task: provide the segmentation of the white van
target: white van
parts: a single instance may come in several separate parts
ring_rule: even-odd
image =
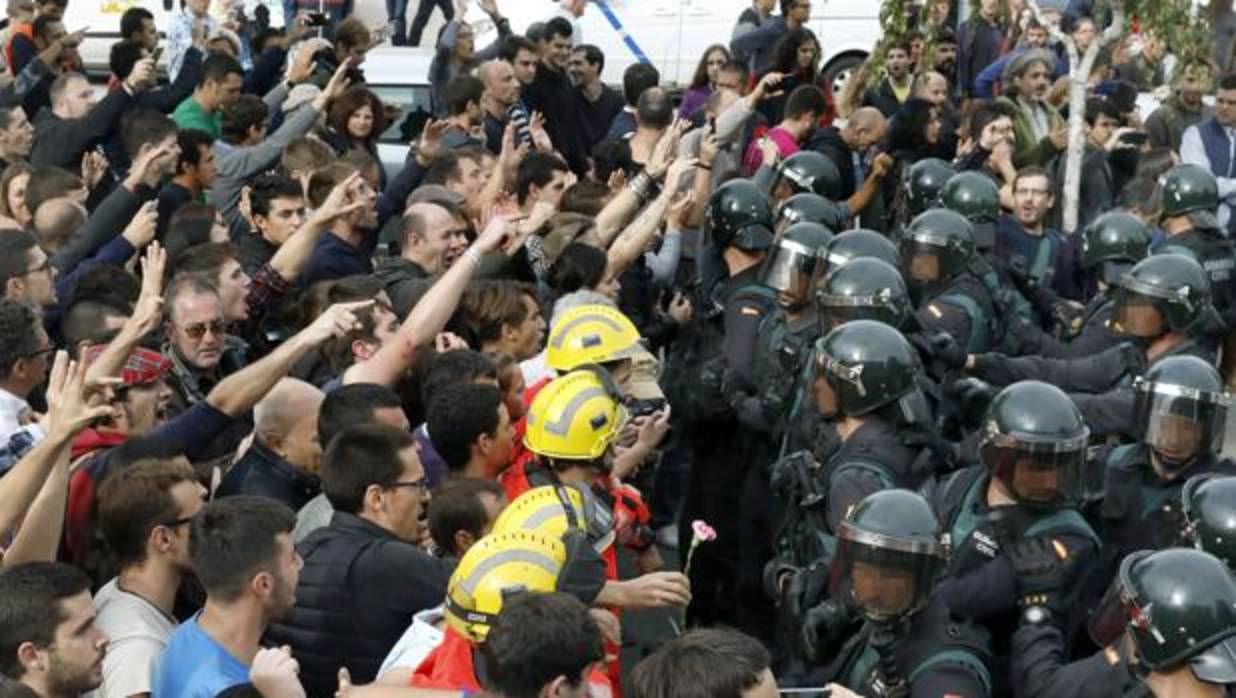
[[[607,0],[588,4],[580,23],[583,42],[598,46],[607,57],[602,77],[607,83],[620,85],[625,68],[644,57],[659,69],[664,85],[684,87],[690,83],[699,60],[708,46],[719,43],[728,46],[738,16],[751,5],[750,0]],[[833,85],[839,85],[848,72],[862,62],[881,35],[878,0],[813,0],[810,27],[822,41],[823,71]],[[542,0],[499,0],[499,6],[511,22],[513,31],[521,33],[531,24],[553,15],[556,4]],[[485,46],[496,35],[487,17],[474,4],[467,15],[478,29],[477,46]],[[367,21],[384,21],[385,13],[381,12]]]

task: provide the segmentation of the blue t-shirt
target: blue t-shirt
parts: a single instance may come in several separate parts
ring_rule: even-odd
[[[180,625],[173,634],[157,665],[152,690],[152,698],[212,698],[225,689],[249,681],[249,667],[227,653],[226,649],[205,633],[198,624],[200,613]]]

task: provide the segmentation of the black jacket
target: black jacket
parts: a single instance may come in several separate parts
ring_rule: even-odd
[[[576,92],[567,74],[550,68],[541,62],[538,67],[533,83],[525,88],[523,98],[530,111],[538,111],[545,117],[545,128],[555,148],[566,160],[572,171],[581,176],[588,170],[587,158],[589,151],[579,119]]]
[[[111,135],[118,126],[121,117],[130,104],[132,97],[124,88],[111,91],[82,119],[63,119],[52,112],[50,108],[40,111],[34,121],[35,132],[34,145],[30,157],[31,165],[35,167],[56,166],[74,172],[80,170],[82,157],[85,152]]]
[[[317,477],[298,468],[261,443],[255,440],[253,444],[223,478],[215,494],[215,498],[242,494],[260,496],[276,500],[287,505],[296,512],[320,493],[320,482]]]
[[[841,136],[840,130],[834,126],[817,129],[808,144],[807,148],[824,154],[835,163],[841,175],[841,191],[838,200],[843,201],[850,198],[855,192],[859,184],[857,180],[853,157],[854,152]]]
[[[336,511],[329,526],[313,532],[296,547],[304,560],[297,589],[295,606],[283,620],[271,626],[266,638],[275,644],[289,644],[300,664],[300,678],[309,696],[332,696],[337,686],[338,667],[346,667],[355,681],[366,684],[374,680],[384,658],[419,612],[442,604],[451,569],[413,544],[397,539],[392,533],[351,513]]]

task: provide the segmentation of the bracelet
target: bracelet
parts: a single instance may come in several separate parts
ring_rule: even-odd
[[[481,259],[482,255],[478,250],[473,247],[469,247],[462,256],[473,263],[475,269],[479,271],[482,265]]]
[[[636,194],[641,199],[646,198],[648,189],[651,184],[651,176],[642,171],[632,179],[628,185],[632,192]]]

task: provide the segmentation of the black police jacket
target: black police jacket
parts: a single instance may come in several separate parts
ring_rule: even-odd
[[[429,555],[414,544],[401,540],[376,524],[352,514],[336,511],[329,526],[314,531],[296,547],[304,560],[296,592],[296,604],[286,617],[271,626],[266,635],[269,643],[290,645],[299,663],[301,680],[309,696],[333,696],[339,667],[346,667],[359,684],[373,681],[384,658],[410,624],[416,613],[442,604],[451,571],[446,563]]]
[[[1141,685],[1130,672],[1127,665],[1116,653],[1104,650],[1082,659],[1065,664],[1066,646],[1060,630],[1051,624],[1034,625],[1022,624],[1012,636],[1011,681],[1017,698],[1120,698]]]
[[[878,417],[869,417],[840,447],[823,467],[828,479],[827,518],[830,530],[835,532],[848,511],[870,494],[890,488],[917,489],[933,469],[931,452],[923,446],[909,444],[903,437],[904,430]]]

